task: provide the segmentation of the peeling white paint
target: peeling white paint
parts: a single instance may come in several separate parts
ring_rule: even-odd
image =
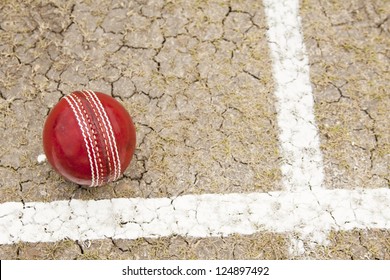
[[[270,51],[273,62],[273,72],[276,85],[275,95],[277,99],[277,119],[280,132],[279,137],[283,162],[281,168],[283,186],[287,192],[299,192],[301,196],[309,199],[307,204],[300,204],[296,200],[296,206],[302,209],[307,208],[302,214],[306,213],[304,220],[310,219],[311,215],[316,214],[313,210],[321,206],[320,201],[310,200],[313,196],[320,197],[323,187],[324,175],[322,154],[320,150],[319,137],[314,115],[314,102],[310,80],[309,63],[303,39],[301,21],[299,14],[299,0],[263,0],[268,26],[267,34]],[[290,253],[294,255],[300,255],[305,252],[303,238],[311,245],[327,243],[327,225],[333,225],[331,212],[318,212],[321,221],[326,223],[319,229],[315,223],[301,223],[298,237],[295,233],[291,238]],[[318,222],[317,218],[313,216],[312,220]]]
[[[280,192],[237,194],[219,194],[189,195],[173,198],[160,198],[148,199],[134,198],[128,199],[124,198],[94,201],[73,200],[69,201],[56,201],[48,203],[38,202],[25,203],[9,202],[0,204],[0,244],[10,244],[20,242],[55,242],[63,239],[82,240],[89,240],[110,238],[117,239],[134,239],[144,237],[156,237],[169,236],[174,234],[195,237],[226,236],[230,234],[251,234],[262,231],[281,233],[297,233],[304,238],[320,242],[323,237],[320,233],[326,233],[330,230],[349,230],[353,228],[367,229],[372,228],[390,229],[390,189],[378,189],[368,190],[360,189],[355,191],[341,190],[322,190],[311,196],[297,192]]]
[[[267,34],[271,56],[273,60],[273,70],[276,87],[275,95],[277,99],[278,124],[280,131],[279,139],[284,161],[282,169],[284,188],[288,191],[294,191],[313,190],[322,188],[324,175],[322,157],[320,149],[318,132],[313,111],[314,104],[311,85],[308,60],[301,30],[301,25],[299,13],[299,0],[263,0],[268,26]]]

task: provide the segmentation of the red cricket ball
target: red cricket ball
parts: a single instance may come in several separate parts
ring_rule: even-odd
[[[124,107],[112,97],[102,93],[87,90],[83,91],[76,91],[62,98],[50,112],[45,123],[43,131],[43,143],[44,151],[49,162],[54,169],[68,180],[80,185],[99,186],[117,180],[128,166],[134,153],[136,141],[136,133],[132,119]]]

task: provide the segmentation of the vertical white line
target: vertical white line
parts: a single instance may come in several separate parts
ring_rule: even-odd
[[[298,193],[308,204],[303,206],[297,201],[292,201],[296,208],[307,209],[314,209],[320,213],[322,209],[318,199],[321,194],[324,177],[322,155],[320,150],[319,137],[314,115],[314,103],[310,78],[310,73],[308,60],[301,30],[301,20],[299,14],[299,0],[263,0],[268,26],[267,36],[273,63],[273,72],[276,85],[275,93],[277,101],[277,117],[280,134],[279,138],[283,162],[281,167],[283,184],[286,191]],[[326,243],[328,230],[318,229],[311,224],[302,223],[301,225],[297,225],[296,230],[291,237],[290,254],[295,255],[301,255],[305,253],[304,239],[311,248],[320,243]]]
[[[323,182],[323,165],[319,142],[318,130],[316,126],[313,111],[313,99],[308,60],[301,30],[301,25],[299,13],[299,0],[263,0],[269,29],[267,33],[273,64],[274,77],[276,84],[276,91],[278,118],[278,123],[280,131],[280,141],[281,149],[284,160],[282,167],[283,183],[286,190],[296,192],[321,189]]]

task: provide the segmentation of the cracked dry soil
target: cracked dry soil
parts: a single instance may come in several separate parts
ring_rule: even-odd
[[[324,184],[327,188],[352,189],[357,187],[364,188],[390,188],[390,124],[389,120],[390,96],[389,88],[390,74],[390,17],[390,2],[377,0],[365,1],[356,0],[340,1],[304,0],[301,3],[301,13],[304,37],[309,56],[311,76],[315,101],[315,114],[320,133],[321,147],[324,157],[325,180]],[[386,230],[355,230],[348,232],[332,232],[329,237],[330,246],[319,246],[315,250],[307,252],[306,257],[318,259],[390,259],[390,232]]]
[[[7,144],[1,147],[0,178],[0,201],[47,201],[77,199],[97,199],[121,197],[163,197],[189,194],[264,191],[280,189],[279,157],[272,81],[269,58],[265,33],[265,19],[260,4],[255,1],[237,3],[226,1],[197,2],[133,1],[6,1],[1,4],[0,37],[1,67],[0,81],[1,131]],[[112,95],[126,107],[132,116],[137,129],[137,148],[134,159],[121,180],[103,188],[85,189],[65,181],[54,172],[47,163],[39,165],[36,159],[42,152],[41,141],[42,127],[46,116],[59,99],[72,91],[84,88],[101,91]],[[130,258],[163,258],[175,256],[181,258],[243,257],[251,252],[234,254],[234,250],[224,253],[215,250],[212,244],[225,241],[211,239],[196,240],[174,237],[155,240],[117,241],[105,240],[93,242],[91,248],[70,240],[51,244],[19,244],[1,247],[2,257],[11,258]],[[285,244],[283,237],[265,232],[263,240]],[[182,251],[183,255],[152,249],[160,246]],[[242,237],[226,238],[227,249]],[[274,258],[278,258],[265,249],[265,253],[255,252],[253,257],[265,255]],[[242,240],[245,245],[261,242],[249,237]],[[199,243],[206,243],[191,253],[187,249]],[[138,244],[145,244],[142,252],[136,253]],[[258,150],[258,143],[262,143],[262,148]]]
[[[95,199],[136,196],[145,197],[162,197],[186,194],[263,191],[278,189],[280,177],[272,78],[268,67],[263,65],[270,65],[265,37],[265,20],[260,7],[221,2],[192,5],[191,1],[178,4],[155,1],[145,3],[113,1],[90,2],[68,1],[65,5],[60,1],[17,3],[11,1],[3,7],[1,25],[2,61],[0,90],[1,94],[2,130],[8,144],[2,147],[0,171],[2,175],[2,200],[50,201],[56,199]],[[86,190],[62,181],[47,164],[39,166],[35,158],[42,152],[41,141],[42,126],[48,112],[61,97],[82,87],[109,93],[123,103],[133,117],[137,130],[137,149],[134,160],[120,181],[104,188]],[[258,143],[262,143],[262,148],[258,150]]]
[[[261,1],[113,1],[106,0],[64,1],[17,1],[3,0],[0,5],[0,125],[3,143],[0,147],[0,201],[47,201],[77,199],[99,199],[121,197],[162,197],[186,194],[243,192],[281,190],[280,158],[278,146],[273,78],[265,33],[267,28]],[[389,186],[389,123],[385,114],[390,102],[386,84],[389,80],[388,61],[389,5],[381,1],[340,1],[331,5],[323,1],[308,0],[301,3],[305,41],[309,51],[316,106],[316,113],[325,160],[327,186],[337,188]],[[43,123],[51,108],[66,94],[84,88],[101,91],[112,95],[130,111],[137,129],[137,149],[133,161],[121,180],[103,188],[84,189],[63,180],[46,163],[39,165],[36,159],[42,152],[41,137]],[[0,245],[0,259],[288,259],[288,236],[284,234],[259,233],[255,235],[197,239],[177,236],[153,239],[121,240],[99,240],[85,243],[68,240],[52,243]],[[318,248],[303,258],[372,258],[389,259],[390,237],[388,231],[332,232],[329,246]]]
[[[367,188],[390,187],[390,124],[389,120],[390,96],[389,90],[390,72],[390,22],[389,18],[390,10],[390,1],[335,1],[309,0],[302,3],[302,13],[305,42],[309,52],[309,58],[311,65],[311,79],[314,86],[314,94],[316,102],[315,112],[321,136],[321,149],[324,154],[326,178],[325,185],[329,188],[353,188],[358,187]]]

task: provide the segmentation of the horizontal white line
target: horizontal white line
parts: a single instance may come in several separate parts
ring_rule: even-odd
[[[140,198],[126,198],[92,201],[73,200],[69,201],[56,201],[48,203],[36,202],[25,203],[11,202],[0,204],[0,244],[10,244],[20,242],[55,242],[63,239],[82,240],[89,240],[109,238],[118,239],[134,239],[142,237],[158,237],[174,235],[197,237],[224,236],[231,234],[251,234],[263,231],[267,231],[279,233],[296,232],[303,236],[320,231],[326,233],[330,230],[350,230],[356,228],[373,228],[390,229],[390,189],[359,190],[327,190],[299,192],[280,192],[237,194],[213,194],[181,196],[173,199],[167,198],[144,199]]]

